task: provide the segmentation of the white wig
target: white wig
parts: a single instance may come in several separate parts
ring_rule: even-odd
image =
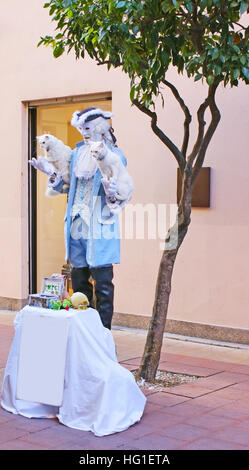
[[[77,128],[77,129],[87,122],[94,121],[96,133],[104,136],[107,140],[111,140],[114,145],[116,141],[115,135],[114,137],[113,131],[109,122],[108,121],[113,115],[113,113],[106,111],[100,110],[102,109],[91,107],[93,108],[88,108],[82,111],[75,111],[72,116],[71,125]]]

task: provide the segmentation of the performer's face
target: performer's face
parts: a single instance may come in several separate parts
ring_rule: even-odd
[[[85,141],[87,142],[88,140],[93,141],[98,141],[102,140],[102,135],[97,132],[96,131],[96,125],[94,124],[94,120],[89,122],[84,123],[81,127],[78,128],[82,135]]]

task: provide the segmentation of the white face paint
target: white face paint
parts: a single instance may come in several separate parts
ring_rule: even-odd
[[[93,119],[93,121],[87,122],[78,127],[79,132],[81,133],[85,141],[87,142],[88,140],[93,141],[98,141],[102,140],[102,137],[100,133],[96,132],[96,125]]]

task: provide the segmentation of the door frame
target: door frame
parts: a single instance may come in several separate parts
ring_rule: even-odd
[[[36,159],[37,116],[37,107],[54,105],[59,107],[60,105],[80,103],[90,103],[93,101],[107,101],[112,100],[112,91],[107,91],[105,92],[84,94],[84,95],[67,96],[63,97],[42,99],[27,101],[26,104],[28,108],[28,159],[31,160],[34,156]],[[28,242],[29,246],[28,250],[29,270],[29,293],[37,293],[37,175],[36,170],[29,164],[28,173]]]
[[[29,293],[37,293],[37,189],[36,191],[37,181],[36,170],[29,164],[28,173],[28,233],[29,241],[28,239],[29,253]],[[36,157],[36,146],[37,124],[37,111],[36,107],[28,107],[28,159],[30,160],[34,157]]]

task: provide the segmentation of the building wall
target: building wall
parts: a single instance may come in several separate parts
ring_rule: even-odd
[[[176,162],[169,152],[152,132],[149,119],[129,103],[129,79],[120,71],[98,66],[89,59],[76,61],[72,53],[54,60],[51,50],[43,47],[37,48],[40,35],[49,34],[52,30],[47,11],[42,8],[43,0],[24,1],[15,0],[1,4],[1,32],[0,55],[2,68],[1,79],[1,104],[0,113],[2,150],[1,154],[2,170],[0,214],[0,227],[1,239],[0,261],[2,272],[0,295],[2,299],[25,299],[28,295],[28,226],[27,101],[112,91],[113,125],[118,142],[128,159],[128,167],[135,183],[134,204],[166,204],[169,212],[170,206],[176,204]],[[205,165],[212,167],[211,184],[211,207],[204,209],[193,208],[190,228],[176,260],[168,318],[180,320],[240,328],[249,328],[248,305],[249,301],[247,249],[249,229],[248,194],[249,188],[248,159],[248,94],[244,85],[231,89],[220,89],[217,94],[217,101],[222,114],[222,120],[208,150]],[[121,265],[115,267],[115,308],[116,312],[151,316],[157,273],[161,255],[160,240],[122,239]],[[165,90],[165,108],[161,109],[160,98],[157,105],[160,126],[178,144],[181,140],[183,115],[168,90]],[[194,84],[171,71],[168,76],[177,86],[193,113],[192,133],[192,144],[196,136],[194,117],[201,99],[205,97],[206,87],[199,82]],[[122,216],[122,223],[125,228],[126,211]]]

